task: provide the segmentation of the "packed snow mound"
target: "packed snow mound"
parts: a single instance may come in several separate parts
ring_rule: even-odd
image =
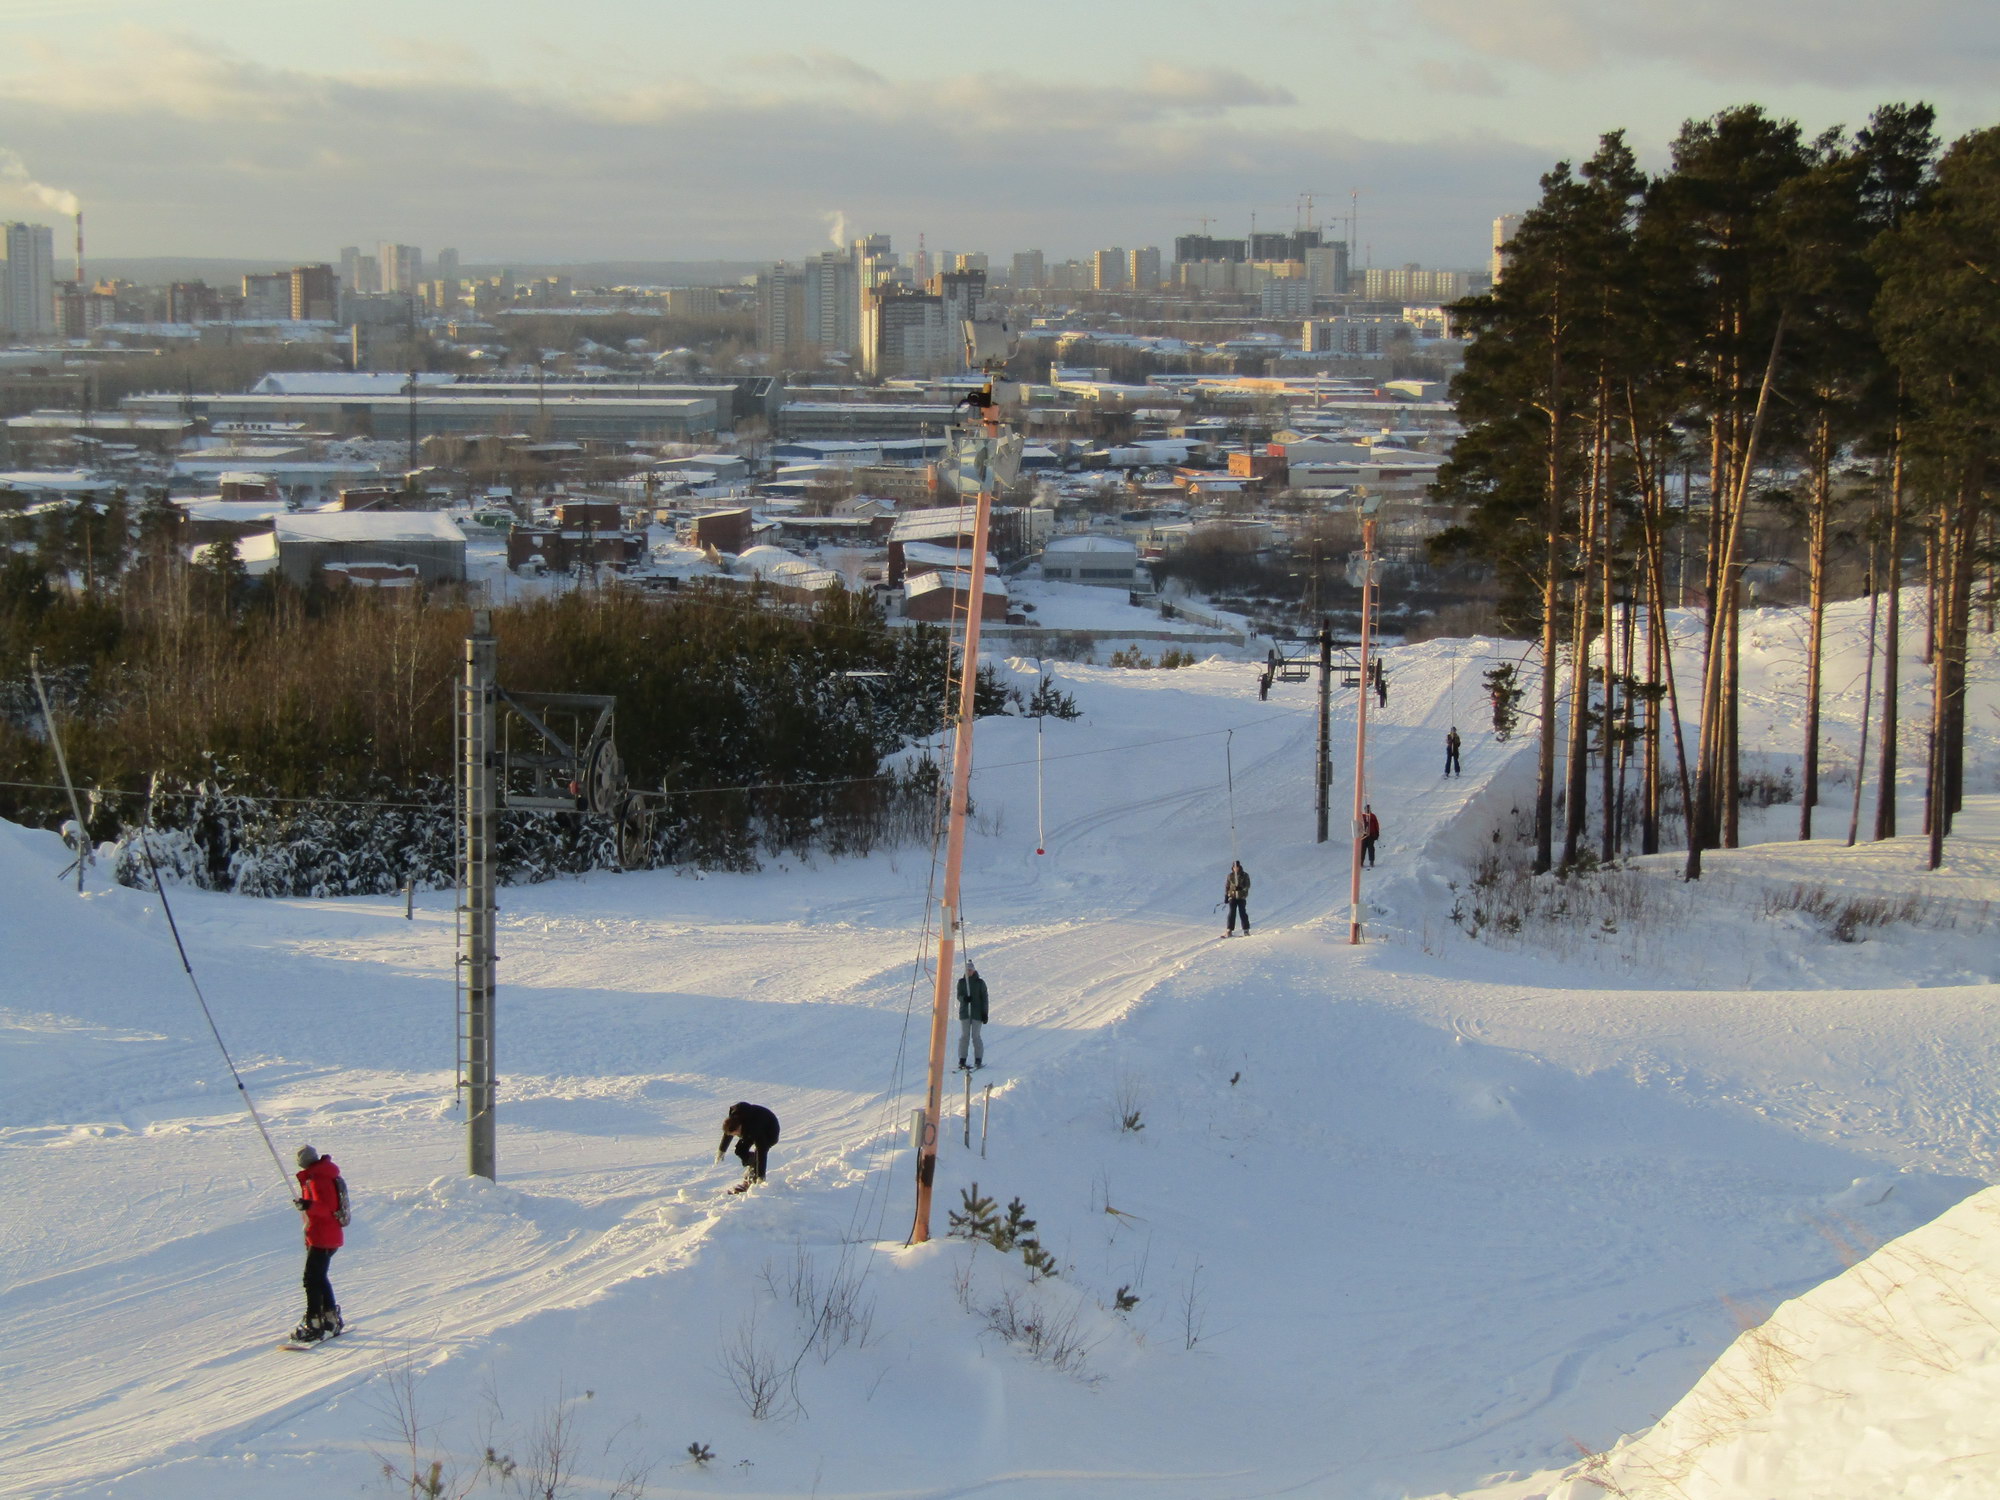
[[[1549,1492],[1549,1500],[1599,1500],[1608,1493],[1638,1500],[1764,1500],[1773,1496],[1811,1496],[1818,1500],[1877,1500],[1899,1495],[1938,1500],[1983,1500],[2000,1489],[2000,1188],[1989,1188],[1862,1259],[1843,1274],[1778,1308],[1769,1319],[1746,1329],[1697,1384],[1653,1429],[1581,1464]]]

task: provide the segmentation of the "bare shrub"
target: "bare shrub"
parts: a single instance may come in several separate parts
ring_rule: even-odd
[[[1207,1318],[1207,1293],[1201,1288],[1200,1279],[1203,1267],[1197,1260],[1178,1302],[1179,1325],[1183,1340],[1184,1349],[1192,1351],[1205,1337]]]
[[[1814,921],[1829,935],[1842,942],[1858,942],[1866,931],[1896,925],[1938,926],[1932,901],[1915,891],[1901,896],[1839,896],[1822,886],[1799,883],[1763,892],[1761,910],[1766,919],[1795,911]]]
[[[1141,1081],[1133,1075],[1121,1074],[1114,1085],[1114,1115],[1122,1132],[1137,1133],[1145,1128],[1142,1112],[1144,1090]]]
[[[842,1245],[831,1266],[823,1268],[803,1243],[795,1243],[793,1256],[780,1273],[766,1263],[765,1280],[774,1297],[792,1303],[807,1329],[803,1351],[816,1351],[822,1365],[847,1346],[866,1347],[872,1332],[875,1303],[863,1297],[866,1271],[855,1263],[854,1247]]]
[[[421,1417],[418,1392],[419,1375],[413,1360],[405,1360],[389,1368],[382,1377],[378,1409],[388,1423],[395,1452],[371,1449],[384,1479],[396,1490],[418,1500],[456,1500],[470,1493],[481,1479],[478,1470],[463,1479],[430,1442],[434,1428]]]
[[[721,1345],[720,1356],[723,1373],[753,1419],[762,1420],[788,1413],[791,1407],[787,1365],[778,1355],[772,1342],[762,1334],[754,1310]]]
[[[1079,1296],[1064,1312],[1052,1312],[1044,1302],[1018,1288],[1006,1288],[997,1301],[983,1310],[986,1331],[994,1333],[1037,1363],[1088,1383],[1088,1357],[1098,1345],[1081,1330],[1080,1318],[1083,1301]]]

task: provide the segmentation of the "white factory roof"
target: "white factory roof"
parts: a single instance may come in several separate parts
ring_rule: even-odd
[[[967,567],[971,560],[970,546],[947,547],[921,542],[908,542],[903,547],[904,565],[918,564],[938,568]],[[997,571],[997,562],[990,552],[985,560],[988,571]]]
[[[945,570],[920,575],[906,580],[903,586],[905,598],[914,598],[947,586],[955,592],[970,592],[970,574],[961,571]],[[1007,592],[1005,581],[989,574],[984,581],[984,592],[989,595],[998,594],[1004,597]]]
[[[463,546],[465,537],[456,525],[442,513],[430,512],[363,511],[282,515],[275,518],[275,533],[281,542],[398,542],[449,541]]]
[[[1088,553],[1136,555],[1136,544],[1126,539],[1094,534],[1074,534],[1051,538],[1045,545],[1045,553]]]
[[[252,387],[252,394],[306,397],[337,396],[397,395],[404,393],[411,377],[403,372],[337,372],[276,372],[268,374]],[[419,386],[456,383],[456,376],[449,373],[419,373],[416,378]]]

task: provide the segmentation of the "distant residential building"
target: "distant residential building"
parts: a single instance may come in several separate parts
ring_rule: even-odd
[[[339,251],[339,275],[342,289],[352,292],[370,291],[374,288],[360,285],[360,269],[361,253],[358,246],[347,246]]]
[[[1270,278],[1260,290],[1260,314],[1267,318],[1308,317],[1313,311],[1315,291],[1312,281],[1305,276]]]
[[[1250,236],[1248,259],[1255,261],[1304,260],[1306,252],[1322,246],[1322,234],[1318,229],[1298,228],[1290,231],[1264,232],[1254,233]]]
[[[1206,261],[1242,261],[1248,258],[1246,241],[1239,239],[1220,239],[1203,234],[1177,237],[1175,241],[1175,262]]]
[[[717,315],[720,311],[720,293],[716,287],[669,288],[664,296],[669,315],[696,317]]]
[[[1522,216],[1517,213],[1495,217],[1492,226],[1490,277],[1495,286],[1501,281],[1504,268],[1504,248],[1512,239],[1520,227]]]
[[[171,283],[168,290],[167,320],[172,323],[191,325],[221,320],[222,315],[221,299],[218,291],[200,280]]]
[[[1134,290],[1153,290],[1161,284],[1161,253],[1158,247],[1145,247],[1129,252],[1128,283]]]
[[[378,247],[380,290],[416,294],[424,280],[422,250],[417,247],[383,241]]]
[[[1316,294],[1326,296],[1346,293],[1350,288],[1349,249],[1344,241],[1306,249],[1303,258],[1308,278],[1312,281]]]
[[[48,226],[9,221],[4,227],[6,257],[4,281],[0,281],[0,330],[22,337],[52,337],[58,329],[52,231]]]
[[[433,265],[434,279],[449,280],[457,280],[460,273],[460,261],[459,252],[454,248],[444,248],[438,252]]]
[[[961,272],[970,272],[975,271],[985,275],[991,270],[989,256],[983,252],[967,252],[954,255],[949,269]]]
[[[292,279],[290,271],[262,274],[247,274],[241,279],[242,317],[249,320],[286,320],[292,316]]]
[[[1015,289],[1039,289],[1044,285],[1046,274],[1044,254],[1040,249],[1014,253],[1011,260],[1010,283]]]
[[[812,258],[804,268],[804,325],[810,342],[823,351],[853,353],[859,346],[858,314],[860,303],[856,287],[856,271],[851,255],[838,250],[826,250]]]
[[[1472,289],[1470,272],[1426,269],[1414,264],[1409,264],[1399,268],[1368,268],[1364,274],[1363,295],[1366,300],[1434,303],[1454,301],[1467,296]]]
[[[1128,286],[1129,265],[1126,252],[1122,248],[1112,247],[1094,252],[1091,264],[1091,289],[1100,291],[1121,290]]]
[[[1401,317],[1389,314],[1375,315],[1350,314],[1332,318],[1308,320],[1303,324],[1301,352],[1352,355],[1377,355],[1385,352],[1397,331],[1407,326]]]
[[[806,273],[799,268],[781,263],[757,274],[755,285],[758,344],[768,354],[779,359],[799,357],[811,342],[806,313]]]
[[[985,295],[986,275],[985,270],[969,270],[946,272],[933,277],[926,290],[940,298],[942,315],[953,361],[946,370],[936,373],[947,373],[963,368],[963,323],[974,318]]]
[[[326,263],[294,267],[288,274],[288,316],[294,320],[331,321],[337,316],[338,284],[332,267]]]
[[[957,369],[960,362],[952,354],[962,343],[962,335],[946,326],[946,307],[941,295],[916,292],[892,283],[880,285],[865,295],[863,303],[862,354],[864,372],[877,377],[929,376]]]
[[[371,295],[383,292],[379,258],[372,255],[357,256],[355,273],[351,282],[344,282],[348,289],[358,294]]]

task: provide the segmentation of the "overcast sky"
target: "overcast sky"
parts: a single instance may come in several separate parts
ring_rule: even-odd
[[[1948,136],[1993,123],[2000,66],[2000,0],[1131,0],[998,0],[931,5],[873,0],[316,0],[0,0],[0,154],[0,216],[47,220],[60,191],[81,198],[93,254],[329,258],[344,244],[456,245],[467,261],[785,257],[813,252],[837,232],[889,231],[906,251],[924,231],[932,248],[1082,254],[1099,245],[1167,245],[1211,216],[1215,234],[1292,225],[1308,192],[1330,224],[1359,192],[1359,240],[1374,264],[1483,265],[1490,219],[1533,200],[1537,176],[1558,158],[1587,155],[1601,131],[1622,126],[1653,165],[1682,119],[1751,100],[1817,129],[1860,122],[1881,101],[1930,100]]]

